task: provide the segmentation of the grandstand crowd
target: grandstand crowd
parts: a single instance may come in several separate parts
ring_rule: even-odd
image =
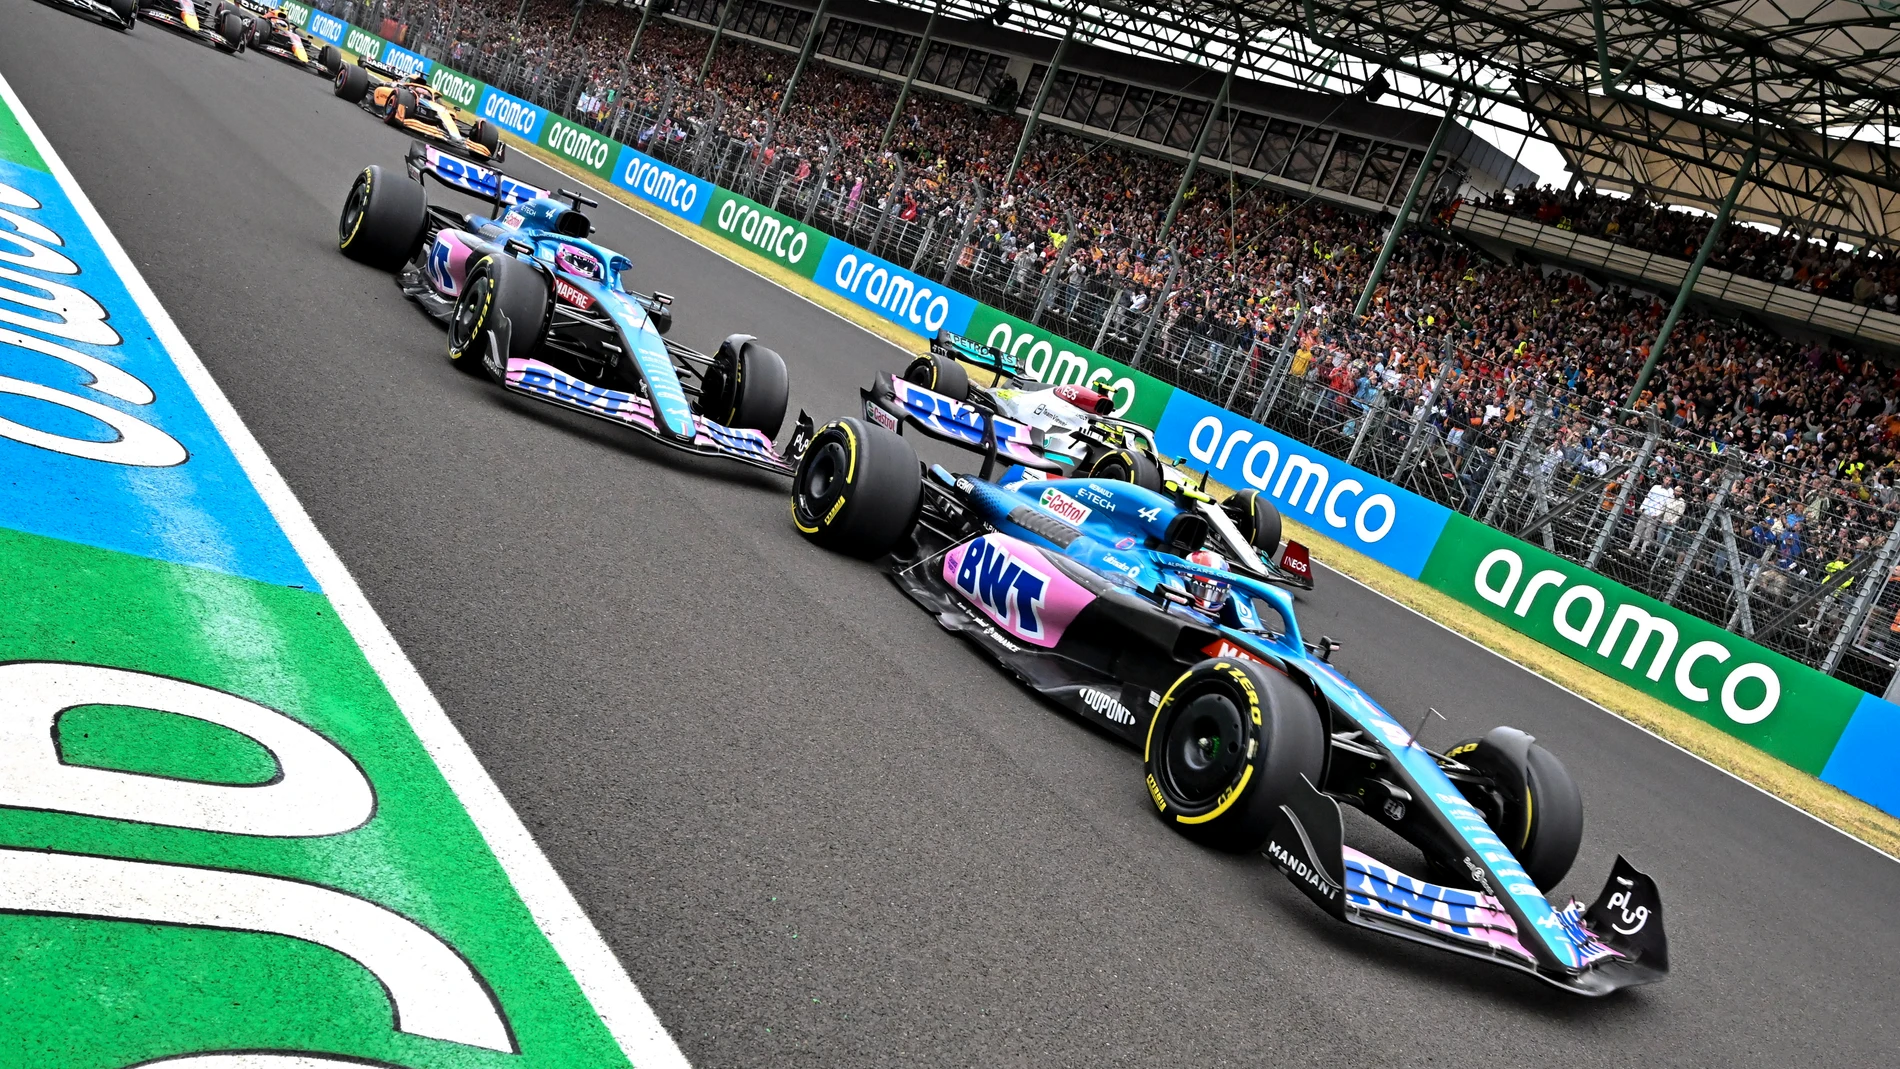
[[[850,212],[873,209],[901,224],[947,228],[967,237],[956,264],[1031,289],[1053,283],[1048,311],[1059,331],[1085,292],[1158,326],[1145,363],[1187,367],[1216,353],[1245,354],[1252,365],[1291,348],[1288,374],[1326,387],[1343,430],[1377,406],[1435,428],[1459,493],[1469,500],[1499,457],[1499,443],[1540,405],[1564,428],[1539,456],[1518,459],[1548,480],[1621,477],[1651,416],[1667,433],[1627,506],[1638,519],[1625,552],[1661,553],[1675,541],[1689,504],[1711,500],[1732,453],[1745,462],[1727,501],[1748,527],[1740,555],[1814,573],[1866,550],[1892,522],[1876,514],[1900,503],[1900,373],[1852,349],[1789,337],[1690,310],[1633,410],[1624,406],[1672,296],[1597,285],[1575,274],[1494,262],[1430,223],[1454,207],[1447,190],[1403,240],[1365,317],[1351,315],[1389,223],[1210,168],[1200,171],[1170,232],[1161,229],[1183,173],[1181,162],[1040,125],[1013,182],[1003,182],[1023,127],[1016,116],[915,88],[888,146],[880,147],[898,87],[813,58],[781,119],[779,107],[797,55],[726,37],[701,80],[710,32],[654,17],[629,56],[640,9],[553,0],[375,0],[358,11],[428,25],[452,63],[496,84],[561,87],[564,109],[651,151],[716,128],[793,199],[820,184]],[[1736,226],[1714,258],[1717,266],[1847,299],[1894,308],[1900,267],[1879,256],[1836,253],[1824,243]],[[1693,256],[1708,220],[1636,201],[1542,188],[1489,198],[1488,206],[1674,255]],[[1086,345],[1093,325],[1062,331]]]

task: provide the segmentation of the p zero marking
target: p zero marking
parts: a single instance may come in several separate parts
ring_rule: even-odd
[[[242,1069],[685,1066],[686,1060],[4,79],[0,78],[0,206],[18,250],[0,274],[0,403],[24,396],[42,404],[0,406],[0,580],[7,608],[0,622],[0,881],[0,987],[7,991],[0,1067],[118,1069],[151,1063]]]

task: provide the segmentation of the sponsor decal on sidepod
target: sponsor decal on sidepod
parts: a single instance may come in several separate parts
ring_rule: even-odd
[[[1040,504],[1061,519],[1078,526],[1087,520],[1094,511],[1056,487],[1052,486],[1045,489],[1038,500]]]
[[[1041,648],[1054,648],[1077,613],[1094,600],[1094,595],[1049,564],[1040,553],[1027,544],[1004,535],[991,534],[954,548],[944,557],[944,580],[1006,633]]]

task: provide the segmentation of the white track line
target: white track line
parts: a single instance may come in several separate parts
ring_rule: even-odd
[[[688,1068],[687,1060],[409,660],[348,571],[211,376],[5,78],[0,75],[0,93],[89,228],[190,387],[338,613],[501,864],[531,914],[625,1053],[638,1069]]]
[[[1407,605],[1373,586],[1329,567],[1328,571],[1375,594],[1556,688],[1687,755],[1730,778],[1808,817],[1882,856],[1900,864],[1900,857],[1887,852],[1751,781],[1707,759],[1592,699],[1550,679],[1534,669]],[[666,229],[766,281],[902,352],[902,347],[870,329],[820,302],[789,288],[765,273],[687,234],[682,234],[620,199],[621,189],[607,190],[530,155],[529,159],[565,179],[571,179],[602,195],[640,219]]]

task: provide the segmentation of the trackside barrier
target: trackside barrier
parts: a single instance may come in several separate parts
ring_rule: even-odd
[[[1159,448],[1234,487],[1259,487],[1287,514],[1548,646],[1645,692],[1892,814],[1900,815],[1900,707],[1442,507],[1311,447],[844,242],[497,90],[481,85],[477,114],[599,176],[602,144],[619,154],[606,178],[643,199],[786,266],[903,329],[927,337],[945,328],[1016,354],[1029,374],[1049,383],[1085,382],[1115,398],[1119,415],[1155,429]],[[334,42],[363,31],[313,9],[304,24],[315,35]],[[436,64],[430,76],[482,83]],[[790,255],[802,236],[804,255]]]

